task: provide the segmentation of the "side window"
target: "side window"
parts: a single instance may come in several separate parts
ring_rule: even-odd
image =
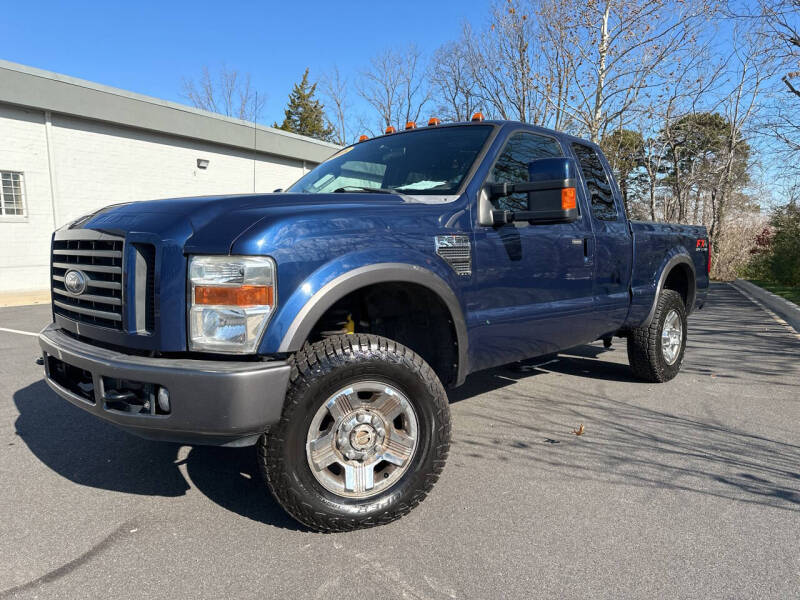
[[[594,216],[597,220],[612,221],[618,220],[618,213],[610,183],[607,177],[600,159],[595,150],[582,144],[574,143],[572,148],[578,158],[590,198],[591,209]]]
[[[560,144],[553,138],[531,133],[519,132],[510,137],[502,153],[494,166],[491,176],[492,183],[520,183],[528,181],[528,163],[539,158],[556,157],[564,156]],[[495,207],[499,209],[513,211],[527,210],[527,194],[521,193],[498,198],[493,201]]]
[[[19,172],[5,171],[0,171],[0,217],[5,216],[11,216],[22,217],[26,216],[25,206],[23,173]]]

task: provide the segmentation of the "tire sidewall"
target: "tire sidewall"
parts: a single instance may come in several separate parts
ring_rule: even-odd
[[[663,294],[661,302],[662,305],[659,316],[657,332],[656,349],[657,349],[655,358],[664,381],[672,379],[677,375],[681,368],[684,357],[687,339],[688,327],[686,312],[683,302],[677,294]],[[682,328],[681,345],[678,355],[674,363],[669,364],[664,357],[662,346],[662,334],[666,319],[669,314],[674,309],[679,316]]]
[[[344,518],[368,519],[396,506],[410,501],[424,483],[425,474],[431,472],[435,445],[441,442],[435,400],[421,375],[400,364],[389,360],[384,356],[341,365],[319,371],[310,385],[290,388],[286,403],[294,408],[287,421],[280,450],[287,471],[291,473],[296,491],[313,512],[333,513]],[[402,392],[412,405],[418,421],[418,444],[408,470],[392,487],[375,496],[362,499],[341,497],[326,489],[312,474],[306,455],[306,443],[308,431],[315,414],[326,400],[339,390],[357,382],[366,380],[387,383]]]

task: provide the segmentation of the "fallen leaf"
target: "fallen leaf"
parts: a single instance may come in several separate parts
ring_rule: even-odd
[[[584,434],[585,430],[584,425],[580,424],[579,428],[572,431],[572,433],[576,435],[576,436],[580,436]]]

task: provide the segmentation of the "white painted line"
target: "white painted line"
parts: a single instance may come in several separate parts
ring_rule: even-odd
[[[532,366],[537,368],[554,363],[560,362],[559,361],[559,359],[553,359],[548,361],[541,363],[533,365]]]
[[[38,337],[39,334],[37,333],[30,332],[13,329],[0,327],[0,331],[5,332],[31,336]]]
[[[503,380],[513,382],[511,383],[515,383],[518,381],[517,380],[504,376],[496,374],[495,373],[495,377]]]
[[[728,283],[728,285],[740,293],[746,298],[766,312],[771,318],[786,329],[788,333],[796,339],[800,340],[800,333],[797,333],[792,326],[770,309],[766,305],[743,290],[741,287]]]

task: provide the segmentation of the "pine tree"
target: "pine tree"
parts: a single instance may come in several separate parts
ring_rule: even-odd
[[[308,78],[309,71],[307,67],[300,83],[295,84],[289,98],[283,121],[279,126],[276,122],[273,126],[280,129],[322,140],[331,141],[335,129],[326,123],[323,105],[314,96],[318,83],[309,83]]]

